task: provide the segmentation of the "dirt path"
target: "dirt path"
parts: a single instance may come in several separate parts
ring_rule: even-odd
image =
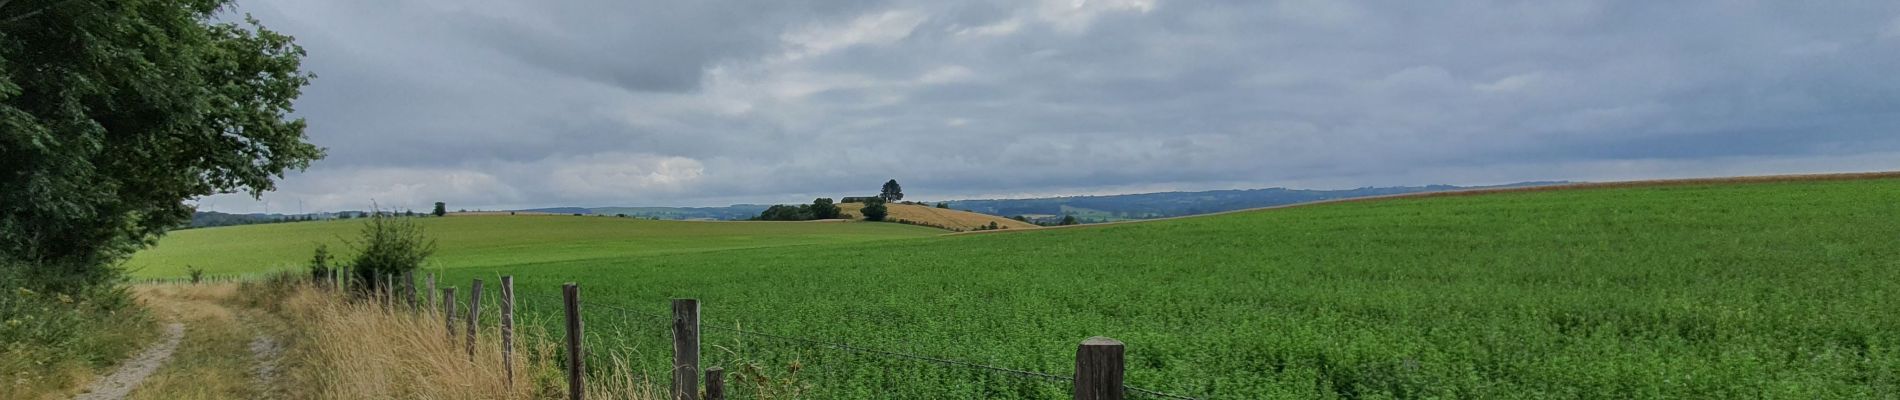
[[[265,334],[260,334],[252,340],[249,346],[253,356],[254,364],[252,375],[255,381],[256,393],[270,393],[277,376],[277,361],[283,350],[276,340]]]
[[[171,323],[166,326],[166,335],[164,339],[150,347],[123,365],[113,374],[90,385],[86,392],[76,397],[75,400],[115,400],[124,399],[131,391],[168,361],[181,342],[185,334],[184,325],[180,323]]]

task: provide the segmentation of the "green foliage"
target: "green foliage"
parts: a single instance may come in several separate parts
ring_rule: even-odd
[[[328,244],[318,243],[314,251],[308,267],[308,271],[313,279],[322,279],[329,276],[332,267],[331,262],[332,256],[328,249]]]
[[[444,202],[434,202],[434,208],[432,214],[437,217],[442,217],[446,215],[446,206]]]
[[[948,204],[944,202],[938,202],[940,203],[936,203],[935,208],[944,209],[948,209],[950,208]]]
[[[884,199],[880,198],[871,198],[864,201],[864,205],[860,212],[864,215],[864,219],[870,221],[883,221],[888,215],[888,208]]]
[[[765,221],[805,221],[813,219],[811,209],[809,205],[798,206],[786,205],[774,205],[761,212],[762,213],[754,220]]]
[[[840,217],[841,213],[841,208],[834,204],[832,198],[817,198],[810,206],[810,211],[814,219],[836,219]]]
[[[321,149],[306,142],[303,120],[290,118],[291,103],[314,76],[299,71],[304,52],[289,37],[266,29],[250,18],[243,24],[214,21],[214,13],[230,4],[224,0],[135,0],[103,1],[19,0],[6,2],[0,23],[0,172],[0,247],[0,259],[33,266],[24,278],[51,285],[80,286],[109,282],[118,273],[109,267],[166,230],[186,223],[193,212],[185,199],[219,193],[243,192],[255,195],[274,188],[273,180],[322,156]]]
[[[821,219],[835,219],[841,217],[841,209],[829,198],[816,198],[812,204],[795,206],[787,205],[774,205],[761,212],[759,216],[752,218],[758,221],[805,221]]]
[[[18,285],[27,283],[25,266],[0,261],[0,383],[0,398],[40,398],[32,393],[54,391],[69,386],[74,373],[108,368],[148,342],[154,330],[153,321],[122,287],[106,285],[86,287],[74,292],[46,292]]]
[[[357,239],[353,244],[357,253],[350,266],[357,280],[372,286],[385,285],[385,276],[393,274],[397,275],[418,269],[436,250],[436,241],[428,236],[423,228],[413,218],[393,216],[379,211],[374,213],[362,226]]]
[[[1560,191],[1359,202],[1131,224],[843,244],[637,256],[450,270],[453,281],[513,273],[524,296],[554,296],[561,282],[583,282],[587,300],[665,315],[669,297],[702,300],[704,325],[812,338],[1066,375],[1078,340],[1099,334],[1127,342],[1128,384],[1203,398],[1881,398],[1899,392],[1900,296],[1899,204],[1900,180],[1876,180]],[[814,377],[809,398],[1058,398],[1067,394],[1059,385],[893,358],[820,350],[707,328],[703,341],[737,353],[708,352],[704,365],[735,366],[728,360],[748,360],[770,368],[797,360]],[[644,349],[634,366],[664,373],[668,364],[666,321],[590,308],[587,339],[598,348]],[[524,303],[523,320],[561,321],[559,302]]]
[[[1063,218],[1056,224],[1059,226],[1077,225],[1079,223],[1077,219],[1074,215],[1064,215]]]
[[[894,202],[902,200],[904,196],[902,192],[901,185],[893,179],[883,184],[880,193],[878,197],[887,202]]]

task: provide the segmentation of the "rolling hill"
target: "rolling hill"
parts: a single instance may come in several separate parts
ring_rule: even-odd
[[[969,231],[976,230],[993,222],[1003,229],[1034,229],[1040,226],[1004,217],[951,209],[943,209],[926,206],[893,203],[887,205],[889,214],[886,219],[890,221],[902,220],[928,226],[932,226],[954,231]],[[850,215],[855,219],[862,219],[863,203],[842,203],[838,205],[843,213]]]

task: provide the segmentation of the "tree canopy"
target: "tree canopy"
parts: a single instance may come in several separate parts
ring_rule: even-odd
[[[241,25],[214,18],[231,0],[0,0],[0,189],[0,260],[29,266],[46,280],[75,284],[98,283],[117,275],[106,266],[141,247],[166,230],[188,222],[194,208],[184,200],[219,193],[248,193],[255,197],[271,189],[286,171],[303,169],[323,155],[322,149],[307,142],[304,120],[290,117],[292,102],[315,76],[300,70],[304,51],[288,36],[271,31],[247,16]]]
[[[862,213],[865,220],[872,221],[883,221],[888,215],[888,210],[885,199],[877,198],[873,198],[865,201],[863,207],[860,212]]]
[[[902,200],[904,196],[902,192],[901,185],[893,179],[883,184],[879,197],[888,202],[894,202]]]

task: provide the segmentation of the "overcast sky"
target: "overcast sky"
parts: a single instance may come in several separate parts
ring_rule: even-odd
[[[282,180],[278,191],[264,196],[272,212],[364,209],[374,200],[387,207],[425,209],[436,200],[456,208],[767,203],[870,194],[886,179],[898,178],[911,198],[924,200],[1263,187],[1327,188],[1435,184],[1491,184],[1533,180],[1605,180],[1900,169],[1900,1],[1232,1],[1076,0],[1028,1],[240,0],[238,9],[295,38],[310,52],[304,67],[319,76],[296,105],[313,142],[328,149],[329,157]],[[201,199],[204,210],[261,212],[266,206],[241,194]]]

